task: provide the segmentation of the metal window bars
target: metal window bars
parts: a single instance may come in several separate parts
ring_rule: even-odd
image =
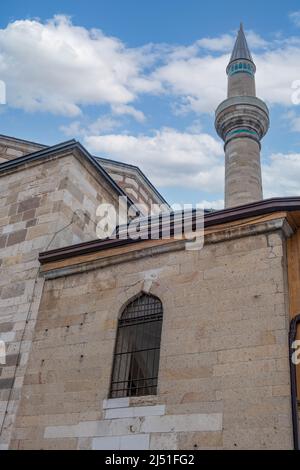
[[[111,398],[117,398],[131,396],[153,395],[157,393],[157,388],[161,337],[163,313],[162,302],[152,295],[142,294],[130,303],[123,312],[119,321],[115,350],[110,395]]]

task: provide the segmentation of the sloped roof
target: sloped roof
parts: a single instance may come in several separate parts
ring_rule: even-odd
[[[16,162],[16,164],[8,165],[3,165],[9,163],[8,161],[0,164],[0,172],[6,168],[13,168],[25,161],[26,157],[30,157],[30,161],[32,156],[45,150],[55,151],[57,149],[59,150],[66,145],[73,143],[78,143],[85,152],[89,154],[89,157],[94,158],[99,165],[109,178],[111,178],[116,186],[124,193],[118,185],[103,167],[103,165],[111,164],[115,166],[122,167],[133,170],[136,172],[149,188],[163,204],[169,205],[168,203],[139,167],[135,165],[124,162],[117,161],[112,159],[92,155],[78,142],[74,139],[61,143],[56,145],[50,146],[35,142],[23,139],[5,135],[0,134],[0,140],[2,139],[22,144],[36,146],[37,150],[36,152],[12,159],[10,161],[11,163]]]
[[[135,165],[106,158],[102,157],[94,156],[95,159],[105,166],[111,164],[116,167],[129,169],[134,170],[134,171],[144,182],[160,201],[168,206],[169,206],[169,204],[159,192],[139,167]]]
[[[66,151],[78,150],[104,178],[114,191],[121,196],[127,196],[128,204],[134,206],[134,204],[126,194],[107,172],[100,164],[95,157],[92,156],[79,142],[74,139],[72,139],[53,146],[47,147],[37,151],[24,156],[19,157],[12,160],[6,161],[0,164],[0,174],[5,171],[10,170],[16,169],[27,163],[41,160],[54,154],[59,152]]]

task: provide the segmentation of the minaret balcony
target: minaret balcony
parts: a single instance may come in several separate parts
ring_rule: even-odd
[[[228,66],[226,71],[229,76],[232,76],[239,73],[246,73],[254,77],[254,76],[256,72],[256,67],[254,63],[250,61],[241,59],[230,63]]]
[[[216,115],[215,126],[218,134],[226,144],[234,138],[248,137],[258,141],[259,142],[265,135],[269,128],[269,112],[268,108],[264,102],[256,97],[248,96],[244,96],[240,97],[233,97],[226,100],[220,104],[216,111]]]

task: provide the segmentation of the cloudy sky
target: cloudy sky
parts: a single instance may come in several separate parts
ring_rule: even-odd
[[[1,5],[0,32],[0,78],[7,86],[7,103],[0,106],[0,133],[49,144],[75,138],[79,140],[94,154],[139,165],[170,203],[201,203],[208,207],[221,208],[223,204],[224,156],[223,146],[214,129],[214,111],[219,103],[226,98],[227,79],[225,71],[240,21],[244,22],[247,36],[257,67],[257,95],[268,103],[271,115],[271,129],[263,142],[262,159],[265,197],[300,195],[300,1],[272,2],[253,0],[249,2],[216,0],[209,2],[194,0],[75,0],[54,0],[50,2],[11,0]]]

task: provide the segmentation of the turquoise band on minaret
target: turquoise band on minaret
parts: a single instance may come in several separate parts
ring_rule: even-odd
[[[239,136],[241,134],[248,134],[252,135],[257,136],[258,139],[259,137],[259,136],[258,132],[253,130],[247,129],[236,129],[238,130],[233,130],[227,133],[226,135],[226,139],[235,135]]]
[[[254,76],[256,71],[256,70],[252,63],[251,65],[249,62],[238,62],[240,63],[236,63],[229,66],[227,70],[227,74],[230,76],[240,73],[247,73],[252,76]]]

